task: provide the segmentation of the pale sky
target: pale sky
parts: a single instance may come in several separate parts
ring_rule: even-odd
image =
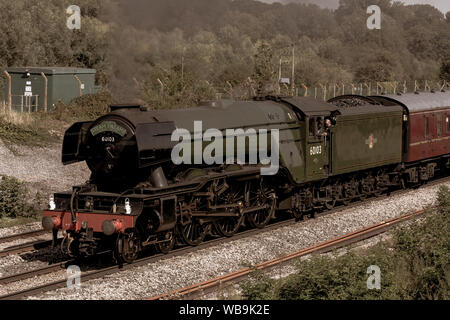
[[[393,0],[396,1],[400,1],[408,5],[413,4],[428,4],[433,6],[437,8],[443,12],[444,13],[450,11],[450,0]],[[328,0],[329,3],[331,8],[337,8],[338,6],[339,0]],[[258,0],[260,1],[269,3],[274,2],[284,2],[280,0]],[[314,0],[309,0],[308,2],[312,3],[316,2]],[[292,2],[297,2],[294,0],[292,0]],[[322,3],[325,1],[321,1]],[[286,2],[288,1],[283,1]]]

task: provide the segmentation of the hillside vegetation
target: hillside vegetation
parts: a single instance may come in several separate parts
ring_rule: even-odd
[[[146,102],[156,108],[176,107],[193,105],[200,100],[215,98],[217,92],[228,94],[232,85],[235,97],[247,95],[250,87],[258,88],[261,81],[276,81],[280,56],[288,62],[291,54],[291,44],[295,45],[295,85],[319,86],[326,83],[354,83],[374,81],[449,79],[450,57],[450,13],[445,15],[430,5],[405,6],[401,3],[387,0],[341,0],[339,8],[334,11],[310,4],[292,3],[284,5],[277,3],[269,4],[251,0],[126,0],[81,0],[76,3],[82,8],[82,29],[73,31],[66,28],[66,9],[71,3],[67,0],[40,1],[36,0],[0,0],[0,66],[48,65],[96,68],[98,72],[97,80],[120,102],[135,101]],[[367,6],[377,4],[382,8],[382,30],[367,30]],[[290,67],[288,63],[283,65],[283,75],[290,76]],[[265,67],[262,74],[258,61],[265,61]]]

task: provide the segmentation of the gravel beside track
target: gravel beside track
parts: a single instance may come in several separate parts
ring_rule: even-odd
[[[70,190],[72,186],[84,183],[89,178],[90,172],[85,163],[79,163],[68,166],[64,166],[61,162],[61,155],[62,149],[60,143],[52,145],[45,148],[37,147],[13,146],[17,153],[14,153],[4,145],[0,139],[0,157],[3,161],[0,161],[0,175],[14,176],[20,180],[26,182],[33,193],[38,191],[46,197],[55,192],[65,190]]]
[[[80,289],[71,289],[65,288],[35,296],[28,299],[120,299],[143,299],[213,278],[239,269],[244,266],[253,265],[336,237],[401,215],[434,204],[439,185],[446,185],[450,187],[450,182],[445,182],[385,198],[369,200],[359,206],[297,224],[275,230],[264,232],[249,238],[240,239],[201,250],[184,255],[163,260],[143,267],[139,267],[83,283]],[[15,284],[15,289],[8,286],[0,287],[0,296],[9,292],[30,287],[29,283],[21,282]],[[57,275],[47,275],[48,281],[60,279],[61,273]],[[31,285],[36,286],[38,282],[34,281]]]
[[[37,222],[29,223],[27,224],[4,228],[0,228],[0,236],[1,238],[17,234],[25,233],[26,232],[38,230],[42,229],[42,222]]]

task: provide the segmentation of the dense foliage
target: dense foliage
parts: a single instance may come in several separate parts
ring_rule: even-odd
[[[279,3],[269,4],[251,0],[94,0],[81,0],[76,2],[82,8],[82,29],[73,31],[66,28],[66,9],[71,3],[67,0],[0,0],[0,66],[49,65],[98,68],[98,79],[120,102],[141,99],[158,108],[191,105],[199,100],[215,98],[217,92],[239,96],[249,88],[258,89],[262,81],[276,82],[280,57],[288,62],[282,64],[282,77],[290,77],[291,45],[295,45],[295,86],[343,82],[437,79],[448,79],[448,63],[445,56],[450,50],[449,16],[428,5],[405,6],[401,3],[387,0],[341,0],[339,8],[333,11],[299,1],[283,5]],[[382,10],[382,30],[367,30],[367,6],[378,3]],[[259,61],[271,61],[264,66],[269,70],[262,70]]]
[[[7,217],[7,218],[28,217],[35,217],[39,214],[43,200],[40,194],[36,194],[34,198],[30,197],[30,192],[26,184],[13,177],[4,176],[0,176],[0,218]]]
[[[353,251],[339,256],[315,256],[308,260],[304,260],[298,263],[298,271],[284,279],[274,280],[260,273],[255,273],[253,279],[242,284],[243,294],[246,299],[285,299],[289,300],[302,299],[450,299],[450,190],[443,186],[438,193],[439,208],[435,213],[422,220],[418,220],[408,226],[402,227],[395,232],[392,241],[378,244],[366,250]],[[381,271],[381,290],[367,290],[367,267],[377,265]]]

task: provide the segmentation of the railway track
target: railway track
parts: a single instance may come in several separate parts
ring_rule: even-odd
[[[3,277],[0,278],[0,285],[4,285],[15,282],[25,280],[30,278],[47,274],[65,269],[70,263],[68,261],[64,261],[59,263],[46,266],[36,269]]]
[[[52,245],[52,240],[38,240],[40,241],[35,241],[9,247],[4,250],[0,251],[0,258],[8,256],[14,254],[18,254],[32,251],[39,250],[45,248],[46,248]]]
[[[419,210],[419,211],[386,221],[336,238],[289,254],[282,257],[267,261],[259,264],[254,268],[244,268],[226,275],[211,279],[207,281],[193,285],[167,293],[150,298],[149,300],[180,299],[193,298],[193,297],[210,293],[218,289],[222,289],[242,280],[249,276],[249,274],[255,270],[267,270],[285,264],[294,259],[315,253],[324,253],[329,252],[335,249],[340,248],[371,238],[387,231],[393,227],[412,218],[423,214],[427,210]]]
[[[81,273],[81,281],[83,282],[104,277],[104,276],[142,266],[152,263],[204,249],[220,244],[252,236],[264,232],[271,231],[298,223],[294,218],[275,222],[263,229],[252,229],[242,231],[230,238],[215,238],[205,242],[195,247],[182,247],[174,250],[167,254],[158,254],[136,260],[133,264],[117,265],[111,266],[97,270],[87,271]],[[0,296],[0,300],[13,300],[25,298],[28,296],[35,295],[65,287],[67,284],[67,279],[62,279],[50,283],[26,289],[22,291]],[[40,269],[33,270],[19,274],[9,276],[4,279],[0,277],[0,284],[5,283],[5,284],[19,281],[39,275],[47,274],[61,269],[62,265],[58,264],[57,265],[47,266]],[[378,197],[352,203],[346,206],[342,205],[338,206],[331,210],[318,213],[314,216],[320,217],[358,206],[367,201],[381,201],[389,195],[384,194]],[[430,186],[442,183],[450,180],[450,177],[443,177],[430,182],[425,186]],[[412,189],[396,190],[391,192],[390,195],[395,195],[404,194]],[[389,224],[396,224],[394,220]],[[63,263],[67,266],[67,262]],[[377,234],[384,232],[382,231]]]
[[[38,236],[43,235],[49,233],[42,229],[39,230],[37,230],[23,233],[15,234],[8,236],[0,238],[0,244],[9,242],[21,239],[24,239]]]

